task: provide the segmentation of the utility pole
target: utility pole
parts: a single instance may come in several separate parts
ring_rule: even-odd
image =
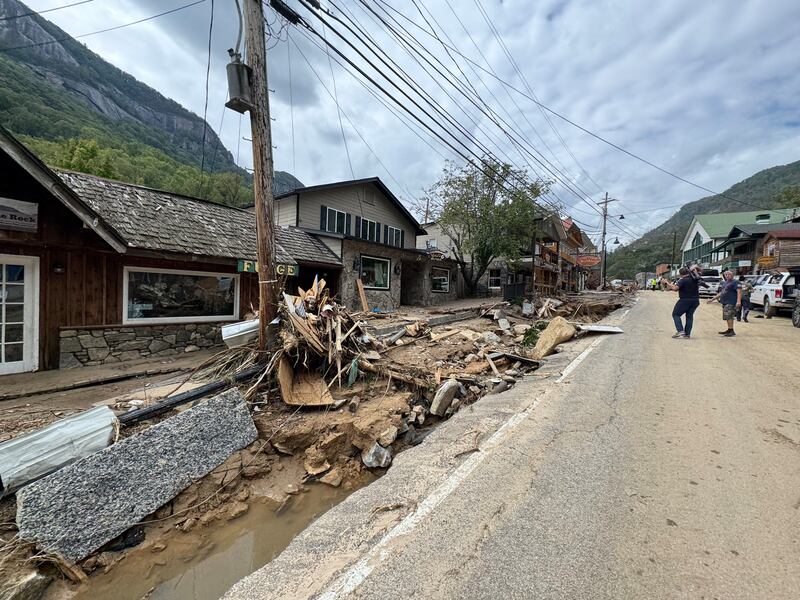
[[[267,75],[267,68],[263,6],[261,0],[244,0],[245,41],[248,63],[252,70],[251,88],[252,102],[250,110],[253,156],[254,185],[259,292],[259,350],[264,351],[267,345],[267,327],[277,314],[277,283],[275,259],[275,238],[273,212],[274,208],[273,187],[273,162]]]
[[[676,243],[677,239],[677,231],[673,231],[673,239],[671,259],[670,267],[670,271],[674,270],[675,264]]]
[[[607,191],[605,194],[605,200],[597,203],[603,206],[602,240],[601,255],[601,289],[605,289],[606,285],[606,230],[608,214],[608,205],[610,202],[617,201],[616,199],[609,199]]]

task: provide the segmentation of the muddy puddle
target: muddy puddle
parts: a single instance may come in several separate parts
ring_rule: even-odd
[[[94,574],[87,583],[73,591],[59,585],[50,586],[46,600],[140,600],[217,600],[237,581],[269,562],[289,544],[292,539],[318,517],[352,493],[354,489],[333,488],[322,484],[314,484],[307,486],[307,491],[292,497],[280,512],[270,503],[253,502],[246,514],[230,522],[211,526],[185,533],[173,529],[160,538],[167,547],[155,553],[154,547],[146,542],[142,546],[130,550],[125,558],[108,573]],[[359,488],[367,484],[371,478],[360,483]]]

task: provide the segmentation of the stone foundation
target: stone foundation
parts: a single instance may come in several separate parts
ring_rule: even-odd
[[[166,357],[200,350],[221,344],[221,325],[217,323],[192,323],[176,325],[137,325],[98,327],[75,329],[64,329],[60,331],[60,368],[68,368],[106,364],[142,359],[152,357]]]

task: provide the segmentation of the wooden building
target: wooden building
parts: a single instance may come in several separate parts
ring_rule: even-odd
[[[0,374],[108,363],[189,352],[218,343],[220,324],[241,319],[257,302],[257,278],[247,267],[256,259],[254,215],[250,212],[197,199],[77,173],[49,169],[6,130],[0,127]],[[276,234],[276,253],[280,269],[290,284],[317,274],[337,280],[342,261],[319,240],[299,229],[279,228]]]
[[[800,229],[790,228],[792,229],[780,229],[768,232],[764,239],[762,249],[762,264],[766,264],[771,268],[779,268],[784,269],[792,267],[800,267]]]

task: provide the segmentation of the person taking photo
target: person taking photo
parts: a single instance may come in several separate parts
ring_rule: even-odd
[[[679,271],[680,278],[675,284],[663,278],[662,282],[671,290],[679,292],[679,298],[672,311],[676,332],[672,337],[678,339],[690,339],[693,326],[693,316],[700,304],[699,293],[699,286],[708,287],[701,279],[693,276],[688,267],[682,267]],[[685,314],[685,325],[681,320]]]

